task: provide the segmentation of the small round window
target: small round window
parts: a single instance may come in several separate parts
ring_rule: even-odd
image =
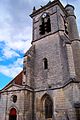
[[[12,95],[11,98],[11,99],[15,104],[17,100],[17,96],[16,95]]]

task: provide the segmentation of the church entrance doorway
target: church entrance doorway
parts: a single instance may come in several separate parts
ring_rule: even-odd
[[[9,116],[9,120],[17,120],[17,115],[15,107],[14,109],[13,107],[10,111]]]

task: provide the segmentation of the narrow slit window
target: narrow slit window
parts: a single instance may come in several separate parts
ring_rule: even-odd
[[[65,19],[64,22],[65,32],[68,36],[68,23]]]
[[[48,62],[46,58],[43,59],[44,65],[44,69],[48,69]]]

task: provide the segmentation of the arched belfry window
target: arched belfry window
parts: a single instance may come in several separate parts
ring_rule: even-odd
[[[44,69],[48,69],[48,62],[47,58],[44,58],[43,61],[43,65]]]
[[[9,120],[17,120],[17,113],[15,108],[12,108],[10,111],[9,116]]]
[[[48,94],[44,94],[41,100],[42,106],[43,115],[46,115],[44,116],[47,120],[47,118],[52,118],[53,114],[53,102],[51,98]]]
[[[47,31],[48,34],[51,30],[51,28],[50,17],[48,13],[43,13],[41,17],[41,22],[39,27],[39,31],[40,35],[44,35]]]

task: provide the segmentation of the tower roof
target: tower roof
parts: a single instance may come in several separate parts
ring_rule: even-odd
[[[44,6],[40,6],[42,7],[37,10],[36,9],[34,10],[33,11],[31,15],[29,16],[32,18],[38,14],[44,11],[45,10],[46,10],[52,7],[52,6],[59,5],[61,9],[65,12],[66,15],[67,13],[65,10],[65,8],[59,0],[55,0],[51,2],[50,1]]]

